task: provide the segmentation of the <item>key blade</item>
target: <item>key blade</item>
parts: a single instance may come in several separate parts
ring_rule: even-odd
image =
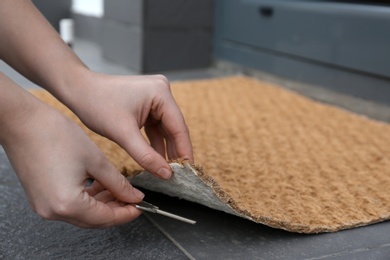
[[[158,209],[156,210],[157,212],[155,213],[168,217],[184,222],[190,224],[196,224],[196,221],[183,217],[177,215],[164,211]]]
[[[136,208],[147,212],[159,214],[164,216],[172,218],[183,222],[191,224],[195,224],[196,222],[196,221],[186,218],[170,213],[159,209],[156,205],[155,207],[154,205],[144,201],[139,202],[141,203],[135,204],[135,206]]]

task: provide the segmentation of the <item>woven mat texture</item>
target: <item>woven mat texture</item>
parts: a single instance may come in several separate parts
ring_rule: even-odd
[[[389,219],[390,213],[390,126],[331,106],[322,104],[276,86],[245,77],[230,77],[219,79],[178,82],[172,84],[172,91],[185,117],[190,130],[194,149],[196,164],[203,166],[203,174],[214,179],[220,188],[230,199],[229,203],[234,209],[260,223],[294,232],[307,233],[330,232],[374,223]],[[119,147],[106,139],[94,134],[84,127],[91,137],[118,168],[126,167],[130,172],[142,169]],[[81,124],[75,116],[46,92],[34,90],[33,94],[60,110]]]

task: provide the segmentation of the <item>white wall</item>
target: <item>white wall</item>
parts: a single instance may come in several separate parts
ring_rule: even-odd
[[[101,17],[105,16],[104,15],[104,0],[72,0],[72,12],[79,14],[90,16]]]

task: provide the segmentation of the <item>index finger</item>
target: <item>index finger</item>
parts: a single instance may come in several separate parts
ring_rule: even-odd
[[[156,111],[156,116],[160,121],[161,128],[167,143],[168,153],[173,153],[176,157],[188,159],[193,162],[194,160],[192,145],[189,129],[185,122],[184,117],[176,102],[171,95],[169,102],[163,102],[160,111]]]
[[[62,220],[80,227],[89,228],[94,228],[109,227],[127,223],[132,221],[138,217],[143,213],[133,205],[129,204],[125,205],[117,205],[105,203],[98,201],[86,193],[82,196],[86,196],[81,200],[78,208],[75,215],[68,216]]]

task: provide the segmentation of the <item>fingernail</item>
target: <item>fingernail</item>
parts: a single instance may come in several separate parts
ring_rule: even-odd
[[[145,197],[145,194],[141,192],[141,191],[135,188],[133,188],[133,192],[136,197],[141,200]]]
[[[166,179],[170,179],[172,175],[171,171],[166,168],[160,168],[157,172],[157,173],[161,178]]]

